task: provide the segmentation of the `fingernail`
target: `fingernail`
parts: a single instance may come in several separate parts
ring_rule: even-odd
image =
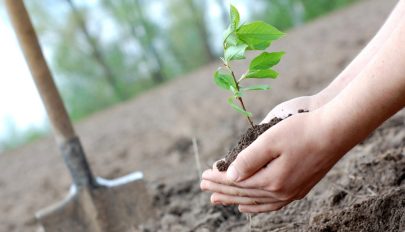
[[[236,169],[232,164],[228,169],[227,172],[227,176],[228,180],[235,182],[238,180],[239,176],[239,175]]]

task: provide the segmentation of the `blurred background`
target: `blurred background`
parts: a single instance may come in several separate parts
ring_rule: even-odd
[[[136,97],[141,93],[194,70],[221,57],[222,33],[228,24],[228,9],[229,1],[219,0],[88,0],[27,0],[26,3],[50,67],[72,119],[78,121],[96,112]],[[3,5],[0,4],[0,152],[31,142],[48,133],[49,129],[44,109],[31,79],[30,74],[20,51]],[[350,4],[356,0],[236,0],[232,2],[238,7],[242,16],[242,21],[263,20],[283,30],[298,26],[323,14]]]

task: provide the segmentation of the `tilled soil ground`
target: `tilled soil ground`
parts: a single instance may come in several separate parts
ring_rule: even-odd
[[[97,175],[107,178],[115,178],[137,170],[143,171],[157,211],[157,219],[139,226],[140,231],[247,231],[249,227],[254,231],[405,231],[404,207],[405,167],[405,111],[401,112],[389,120],[364,142],[351,150],[304,199],[293,203],[278,212],[254,215],[249,226],[246,215],[239,214],[233,207],[213,206],[209,204],[209,194],[201,192],[192,146],[192,138],[197,137],[202,165],[207,169],[216,160],[223,157],[239,136],[248,126],[244,119],[226,105],[226,94],[215,87],[212,81],[212,73],[219,64],[213,63],[189,75],[176,79],[137,98],[94,115],[75,126],[81,138],[90,163]],[[246,98],[246,105],[255,115],[254,121],[258,122],[278,103],[291,98],[315,93],[330,82],[361,49],[383,23],[396,1],[366,0],[347,8],[290,31],[285,39],[274,44],[273,51],[283,50],[288,53],[278,68],[281,74],[280,78],[272,82],[272,93],[257,93]],[[0,155],[0,231],[37,231],[37,225],[33,216],[36,211],[64,198],[69,189],[70,179],[57,150],[53,138],[49,137],[40,141]],[[237,72],[242,72],[247,64],[242,62],[237,67]]]
[[[250,231],[303,231],[321,231],[326,232],[339,231],[405,231],[405,111],[386,123],[362,144],[358,146],[328,174],[326,178],[320,183],[303,200],[297,201],[277,212],[272,213],[252,215],[252,220],[249,224],[248,216],[238,212],[235,206],[212,206],[209,202],[209,196],[199,190],[199,180],[195,178],[184,180],[173,185],[161,183],[154,186],[154,203],[158,211],[159,220],[154,221],[140,227],[144,231]],[[380,148],[380,144],[385,143],[386,139],[394,142],[391,149]],[[401,135],[402,140],[395,140],[396,135]]]

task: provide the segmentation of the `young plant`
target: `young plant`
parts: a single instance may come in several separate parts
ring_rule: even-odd
[[[236,60],[242,60],[246,58],[245,54],[247,50],[264,50],[268,48],[274,40],[281,38],[285,34],[271,25],[261,21],[252,22],[240,25],[240,15],[236,7],[232,5],[230,7],[230,24],[224,34],[223,46],[224,50],[224,57],[221,57],[224,67],[218,69],[214,74],[214,79],[217,86],[229,91],[233,94],[228,99],[228,104],[235,110],[245,116],[253,129],[254,125],[251,119],[252,113],[247,111],[242,98],[245,92],[255,90],[270,90],[270,85],[262,85],[242,86],[241,82],[247,79],[252,79],[277,78],[278,74],[272,67],[279,63],[282,57],[286,53],[282,52],[274,52],[270,53],[265,51],[253,59],[250,63],[248,70],[237,80],[234,72],[231,67],[231,61]],[[235,100],[239,101],[240,106],[235,103]]]

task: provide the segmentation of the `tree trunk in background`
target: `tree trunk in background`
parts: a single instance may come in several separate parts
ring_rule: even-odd
[[[165,79],[164,76],[158,73],[156,73],[157,71],[161,72],[161,62],[157,62],[155,58],[153,58],[154,66],[153,64],[151,68],[149,64],[147,70],[148,68],[149,74],[150,76],[155,83],[160,83]],[[142,46],[142,52],[141,50],[142,56],[141,54],[142,59],[148,62],[149,62],[149,60],[148,55],[152,55],[154,54],[150,51],[150,47],[149,46],[145,47],[144,41],[141,42]],[[132,37],[139,39],[137,34],[136,31],[135,25],[132,24],[128,21],[129,30]],[[141,39],[139,40],[143,40],[145,39]]]
[[[209,8],[206,7],[207,3],[206,0],[202,0],[203,2],[202,9],[200,10],[193,0],[185,0],[185,2],[188,6],[191,12],[193,17],[199,33],[203,44],[203,48],[206,54],[205,54],[208,61],[214,60],[216,56],[213,53],[210,46],[208,29],[207,28],[205,23],[205,19],[204,10]]]
[[[114,93],[120,100],[124,100],[127,98],[126,94],[121,91],[115,78],[113,72],[107,63],[101,51],[100,45],[98,43],[96,38],[91,35],[88,29],[85,21],[85,17],[80,13],[75,5],[72,0],[65,0],[70,7],[78,23],[81,31],[86,40],[90,46],[92,50],[92,55],[95,60],[100,66],[104,74],[107,81],[112,89]]]
[[[217,4],[219,7],[221,11],[221,17],[225,28],[226,28],[228,24],[229,26],[229,21],[228,10],[227,6],[225,4],[224,0],[216,0]]]
[[[176,48],[171,41],[168,42],[166,41],[167,48],[168,50],[171,54],[174,60],[175,58],[177,64],[181,70],[181,72],[188,71],[188,67],[190,67],[191,66],[189,60],[184,57]],[[165,38],[166,40],[170,40],[171,39]]]
[[[152,77],[155,83],[159,83],[163,82],[166,78],[163,72],[163,61],[162,57],[158,52],[153,42],[154,37],[152,34],[150,26],[147,21],[143,13],[143,9],[141,5],[138,0],[134,0],[135,4],[135,8],[139,17],[139,22],[145,33],[145,35],[143,39],[142,40],[144,46],[148,52],[152,57],[155,63],[156,67],[152,72]],[[135,33],[135,29],[132,29],[133,33]]]
[[[149,55],[148,50],[145,48],[143,39],[136,33],[136,28],[138,21],[134,18],[134,14],[128,15],[127,11],[134,12],[137,10],[132,10],[135,6],[133,0],[129,3],[128,1],[124,3],[121,1],[117,1],[103,0],[102,3],[104,8],[111,13],[112,17],[121,25],[127,28],[128,35],[133,39],[140,43],[141,50],[139,52],[141,59],[147,63],[147,70],[149,77],[153,80],[154,70],[153,72],[154,67],[151,67],[150,62],[148,55]],[[125,11],[122,9],[125,8]]]

